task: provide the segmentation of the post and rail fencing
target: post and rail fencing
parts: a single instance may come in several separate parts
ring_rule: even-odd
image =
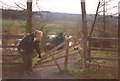
[[[7,49],[16,49],[18,46],[14,44],[14,45],[4,45],[4,42],[7,41],[12,40],[13,42],[13,44],[15,40],[22,39],[24,35],[4,35],[3,33],[2,38],[2,47],[1,45],[2,49],[1,47],[2,53],[2,64],[18,64],[22,62],[13,62],[9,61],[9,59],[13,59],[21,58],[20,54],[19,53],[17,54],[12,54],[8,53],[10,54],[5,54],[7,51]],[[8,61],[7,62],[5,61],[4,63],[4,59],[6,59],[7,60],[8,58]]]
[[[42,60],[39,60],[37,65],[35,67],[38,65],[42,66],[40,67],[49,66],[57,66],[59,70],[63,70],[62,69],[60,66],[60,64],[63,64],[64,65],[64,69],[67,70],[68,69],[68,65],[69,61],[68,63],[68,57],[76,54],[79,54],[79,50],[75,51],[69,53],[69,49],[74,47],[80,44],[78,43],[73,44],[75,45],[69,46],[69,42],[71,41],[67,40],[66,41],[62,43],[46,53],[47,54],[42,55]],[[16,58],[21,58],[20,54],[19,53],[15,54],[5,54],[6,50],[3,54],[2,52],[2,60],[3,58],[2,64],[11,64],[9,65],[13,64],[11,65],[23,63],[21,62],[11,62],[8,58],[8,61],[6,62],[4,62],[4,59],[9,57],[10,59],[14,58],[18,59]],[[6,40],[11,40],[12,38],[12,42],[14,40],[22,39],[24,36],[25,35],[2,35],[3,41]],[[7,49],[12,49],[13,48],[14,49],[18,47],[17,45],[4,45],[3,43],[2,48],[2,50]],[[55,55],[59,55],[59,53],[64,52],[62,51],[66,52],[64,53],[60,56],[59,57],[55,57]],[[60,63],[56,62],[59,60],[63,59],[65,59]],[[55,62],[52,64],[45,64],[51,62],[53,62],[51,61]],[[60,50],[57,49],[63,47],[64,45],[64,48]],[[53,59],[48,59],[48,58],[52,58]]]
[[[91,64],[91,61],[94,60],[103,60],[115,62],[115,61],[119,62],[118,61],[120,58],[118,57],[102,57],[98,56],[100,57],[96,56],[91,56],[91,51],[98,51],[111,52],[115,52],[117,56],[118,50],[118,45],[117,47],[118,43],[118,38],[111,38],[97,37],[89,37],[88,40],[92,42],[89,42],[88,51],[89,51],[88,58],[87,58],[90,62],[89,61],[88,65],[94,65],[96,64]],[[103,44],[110,42],[110,44],[108,45],[103,45],[108,47],[102,47],[99,45],[96,47],[94,45],[96,40],[97,42],[96,43],[98,44],[105,43]],[[108,65],[99,65],[98,63],[99,66],[104,67],[117,68],[118,68],[118,66],[114,66],[110,65],[112,66]],[[115,47],[111,47],[111,44],[117,46]]]
[[[36,63],[35,67],[40,66],[40,67],[53,66],[57,66],[59,70],[62,70],[62,67],[59,65],[64,65],[63,69],[66,70],[68,70],[68,63],[69,65],[68,57],[71,56],[78,54],[82,55],[81,54],[81,51],[84,51],[79,49],[80,50],[76,50],[78,51],[74,50],[70,52],[70,50],[68,49],[75,48],[73,47],[81,45],[83,44],[80,44],[84,42],[79,43],[79,42],[76,43],[70,46],[69,45],[70,40],[66,40],[66,41],[57,46],[43,55],[42,56],[42,60],[39,60],[37,64]],[[91,53],[92,50],[97,51],[113,51],[117,52],[119,50],[117,49],[109,48],[105,48],[93,47],[92,44],[93,44],[95,40],[99,40],[99,44],[102,41],[108,40],[106,41],[110,41],[114,42],[113,41],[117,43],[116,41],[118,41],[118,38],[95,38],[91,37],[90,36],[89,41],[92,41],[91,43],[89,42],[89,45],[87,49],[89,52],[87,53],[90,53],[87,57],[86,59],[91,61],[94,60],[102,60],[113,61],[117,61],[120,59],[116,57],[97,57],[91,56]],[[2,38],[6,40],[15,39],[20,39],[25,35],[3,35]],[[3,59],[7,57],[12,58],[21,58],[19,54],[14,55],[10,54],[9,55],[3,54],[2,55]],[[2,48],[4,49],[17,48],[17,45],[11,46],[9,45],[5,46],[7,45],[3,45]],[[3,64],[18,64],[22,62],[13,62],[7,61],[9,62],[3,62]],[[90,62],[88,63],[85,64],[87,65],[93,65],[95,64],[91,64]],[[58,48],[63,47],[63,46],[65,47],[60,50],[58,50]],[[101,67],[108,67],[110,66],[105,66],[101,65]],[[84,59],[85,58],[80,57],[82,58],[78,58],[80,59]],[[112,65],[111,67],[113,67]],[[83,55],[84,57],[84,54]],[[50,58],[52,59],[49,59]]]

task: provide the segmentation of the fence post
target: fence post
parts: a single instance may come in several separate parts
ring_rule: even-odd
[[[88,58],[89,62],[91,62],[91,58],[90,60],[91,54],[91,49],[89,49],[91,46],[91,41],[92,41],[89,37],[88,40],[89,41],[88,44]]]
[[[120,0],[118,3],[118,57],[120,58]],[[118,69],[118,77],[120,81],[120,73]],[[120,59],[118,61],[118,66],[120,66]]]
[[[65,55],[66,54],[65,58],[64,69],[64,70],[68,70],[68,60],[69,48],[69,40],[66,40],[66,49],[65,53],[66,51]]]
[[[0,46],[1,48],[3,44],[2,41],[3,41],[1,33],[2,34],[3,34],[2,31],[2,10],[0,8],[0,21],[1,19],[0,24],[0,34],[1,32],[0,36],[0,40],[1,38],[0,42]],[[0,64],[0,78],[2,79],[2,64]],[[0,50],[0,63],[2,63],[2,50]],[[2,81],[3,80],[1,80],[1,81]]]
[[[84,48],[83,46],[84,50],[84,53],[83,51],[84,57],[84,65],[86,68],[86,63],[88,55],[87,47],[87,43],[88,41],[87,40],[88,36],[87,29],[87,25],[86,12],[85,4],[85,0],[81,0],[81,4],[82,16],[82,26],[83,36],[83,40]]]
[[[27,0],[27,14],[26,27],[26,31],[27,33],[31,33],[32,31],[32,0]]]

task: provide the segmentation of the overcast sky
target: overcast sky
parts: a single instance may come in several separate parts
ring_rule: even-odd
[[[81,6],[80,1],[82,0],[37,0],[38,2],[38,5],[36,5],[36,0],[34,0],[33,1],[33,11],[37,11],[41,10],[46,11],[58,12],[67,13],[74,13],[81,14]],[[1,1],[4,3],[0,3],[0,7],[12,9],[18,9],[14,2],[15,1],[20,6],[24,8],[26,8],[26,4],[27,0],[0,0]],[[91,14],[95,13],[99,0],[85,0],[86,2],[86,11],[87,13],[91,13]],[[106,9],[112,9],[108,11],[107,13],[116,13],[118,12],[118,8],[117,7],[113,9],[110,8],[114,6],[118,6],[118,3],[120,0],[111,0],[111,2],[109,2],[107,7],[106,8]],[[101,11],[103,8],[100,9],[100,10]],[[110,0],[105,0],[108,1]]]

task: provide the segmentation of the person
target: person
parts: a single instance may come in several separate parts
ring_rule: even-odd
[[[18,50],[20,53],[22,57],[24,70],[23,73],[26,75],[31,75],[33,71],[32,65],[32,61],[33,55],[32,57],[34,49],[37,51],[39,59],[40,57],[41,59],[41,53],[39,45],[39,43],[43,35],[43,32],[38,30],[36,30],[36,31],[24,37],[21,42],[20,42],[18,46]]]

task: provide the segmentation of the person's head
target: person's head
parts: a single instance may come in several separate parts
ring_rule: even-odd
[[[41,40],[42,36],[43,36],[43,32],[38,30],[37,29],[34,33],[35,35],[34,39],[35,37],[35,40]]]

